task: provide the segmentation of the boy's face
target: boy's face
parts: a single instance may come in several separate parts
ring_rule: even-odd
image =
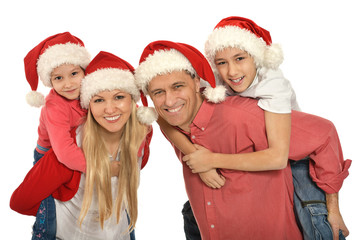
[[[219,73],[223,81],[224,81],[236,92],[240,93],[244,91],[250,86],[254,79],[257,71],[256,66],[252,57],[246,52],[240,49],[236,48],[231,48],[229,47],[224,49],[217,52],[215,56],[214,62]]]
[[[184,71],[175,71],[171,73],[154,77],[150,82],[148,86],[148,91],[150,96],[159,115],[172,126],[177,126],[186,131],[189,131],[189,127],[197,113],[202,101],[199,92],[200,91],[199,78],[192,78],[189,74]]]
[[[77,66],[70,64],[64,64],[54,69],[51,74],[51,82],[54,89],[57,93],[67,99],[72,100],[76,99],[78,98],[80,94],[80,90],[81,82],[84,77],[84,73],[83,69],[79,66]]]

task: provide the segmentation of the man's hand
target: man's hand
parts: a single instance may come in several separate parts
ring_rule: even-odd
[[[220,175],[216,170],[217,169],[212,169],[206,172],[199,173],[199,175],[201,179],[208,187],[216,189],[218,189],[225,185],[225,180],[224,176]]]

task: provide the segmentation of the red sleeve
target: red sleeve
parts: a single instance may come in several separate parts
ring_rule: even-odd
[[[83,172],[85,172],[86,168],[86,161],[84,155],[82,151],[73,140],[70,133],[73,127],[70,119],[72,114],[70,106],[66,106],[63,102],[57,101],[48,101],[46,106],[46,110],[44,114],[44,120],[50,141],[52,147],[59,161],[64,164],[71,169]]]
[[[342,185],[344,180],[349,174],[348,170],[351,164],[351,160],[344,160],[342,150],[337,131],[333,123],[326,119],[313,115],[295,111],[293,111],[292,114],[291,140],[290,147],[290,154],[289,158],[293,160],[299,160],[307,156],[311,157],[310,166],[310,175],[313,181],[323,190],[327,193],[335,193],[339,191]]]
[[[22,214],[35,216],[42,200],[46,198],[52,194],[56,198],[63,201],[66,201],[72,198],[78,190],[81,174],[80,172],[71,170],[57,160],[56,156],[53,150],[51,148],[32,168],[28,173],[21,184],[19,186],[13,193],[10,200],[10,208],[13,210]],[[72,135],[76,134],[74,129]]]
[[[153,129],[151,125],[150,127],[150,130],[142,144],[139,150],[138,154],[139,158],[142,150],[143,148],[144,150],[143,157],[141,167],[141,169],[143,169],[147,163],[149,158],[150,152],[150,145],[153,133]]]

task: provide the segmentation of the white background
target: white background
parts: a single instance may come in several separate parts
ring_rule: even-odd
[[[351,234],[348,239],[361,239],[360,203],[359,198],[361,178],[360,155],[360,104],[359,95],[361,78],[360,73],[360,27],[361,19],[357,2],[348,0],[340,1],[305,0],[296,2],[292,1],[195,1],[183,0],[175,2],[169,1],[93,1],[20,1],[13,0],[0,2],[0,24],[1,28],[0,45],[1,93],[3,97],[1,112],[1,136],[3,140],[0,146],[2,164],[0,170],[1,203],[0,208],[2,221],[1,228],[1,239],[30,239],[33,217],[24,216],[10,210],[9,201],[12,191],[16,188],[32,165],[32,154],[36,143],[39,109],[32,108],[25,103],[25,95],[31,89],[25,79],[23,65],[23,59],[27,52],[46,37],[61,32],[68,31],[82,39],[93,57],[101,50],[112,52],[137,67],[139,58],[145,46],[153,40],[170,40],[191,44],[203,52],[203,45],[208,35],[216,24],[223,18],[233,15],[248,17],[271,32],[273,42],[282,43],[285,59],[281,67],[285,75],[291,82],[297,94],[298,101],[303,111],[321,116],[333,121],[337,128],[344,152],[344,157],[353,160],[349,176],[345,181],[340,193],[340,208]],[[151,155],[148,165],[142,172],[139,193],[139,219],[136,229],[136,239],[184,239],[181,210],[183,204],[187,199],[184,188],[181,166],[169,144],[159,132],[158,126],[154,125],[155,131],[151,146]],[[46,94],[48,90],[40,84],[39,91]]]

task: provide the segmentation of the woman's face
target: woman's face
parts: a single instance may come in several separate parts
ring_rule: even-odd
[[[236,92],[240,93],[246,90],[250,86],[254,79],[257,71],[256,66],[252,57],[246,52],[240,49],[236,48],[231,48],[229,47],[217,52],[214,61],[219,74],[222,79],[226,83]]]
[[[130,116],[132,109],[132,98],[130,94],[121,90],[113,90],[111,91],[104,91],[100,92],[93,96],[90,102],[90,110],[96,122],[108,132],[113,133],[121,132],[125,124],[128,120]]]

